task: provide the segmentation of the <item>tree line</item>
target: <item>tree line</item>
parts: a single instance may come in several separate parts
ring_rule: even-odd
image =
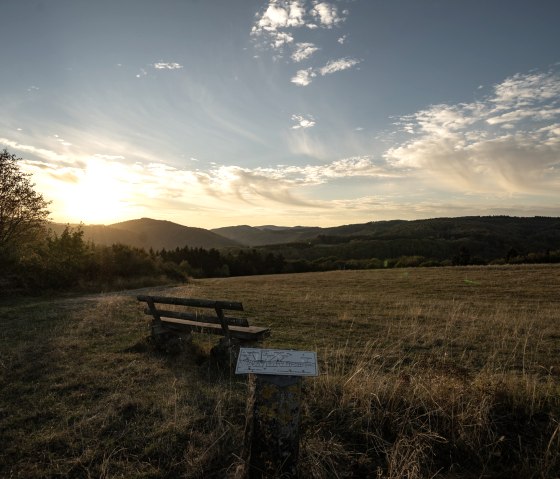
[[[22,173],[17,162],[21,160],[4,149],[0,154],[0,296],[16,293],[39,293],[50,290],[105,290],[146,286],[182,281],[190,278],[242,276],[323,271],[342,269],[366,269],[404,267],[427,267],[482,264],[560,263],[560,249],[529,252],[511,248],[498,255],[505,246],[492,238],[455,239],[451,240],[415,238],[374,239],[367,236],[341,237],[318,236],[314,241],[252,248],[225,249],[225,250],[184,247],[157,251],[118,244],[107,246],[85,241],[82,229],[67,226],[60,235],[49,230],[47,224],[49,202],[36,192],[28,174]]]

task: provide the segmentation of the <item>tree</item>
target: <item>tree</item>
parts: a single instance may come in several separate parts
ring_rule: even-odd
[[[47,208],[49,203],[38,193],[34,189],[34,185],[30,180],[31,175],[22,172],[17,162],[22,160],[4,149],[0,154],[0,259],[6,260],[14,255],[21,246],[33,241],[38,231],[42,229],[49,214]]]

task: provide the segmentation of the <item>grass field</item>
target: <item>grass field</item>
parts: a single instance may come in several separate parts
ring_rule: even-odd
[[[264,347],[317,350],[321,376],[305,380],[300,465],[302,478],[356,477],[387,478],[560,478],[560,266],[527,266],[425,268],[337,272],[200,280],[157,293],[241,301],[252,324],[271,327],[272,333]],[[174,357],[156,351],[148,340],[149,320],[131,292],[78,298],[23,299],[0,303],[0,478],[71,477],[216,478],[233,477],[240,460],[245,413],[246,378],[232,375],[208,354],[217,337],[198,336],[191,349]]]

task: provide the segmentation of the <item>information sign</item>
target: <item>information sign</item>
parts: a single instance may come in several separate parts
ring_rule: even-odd
[[[311,376],[318,376],[318,370],[316,353],[311,351],[282,350],[272,349],[245,348],[240,348],[240,351],[236,367],[236,374],[249,374],[247,373],[270,375]]]

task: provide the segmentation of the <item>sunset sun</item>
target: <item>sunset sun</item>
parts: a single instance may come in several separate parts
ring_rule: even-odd
[[[65,192],[64,204],[69,217],[86,223],[109,223],[124,219],[130,206],[128,195],[130,191],[130,186],[120,178],[121,168],[109,165],[101,160],[93,158],[88,161],[86,167],[78,178],[76,183],[69,185]]]

